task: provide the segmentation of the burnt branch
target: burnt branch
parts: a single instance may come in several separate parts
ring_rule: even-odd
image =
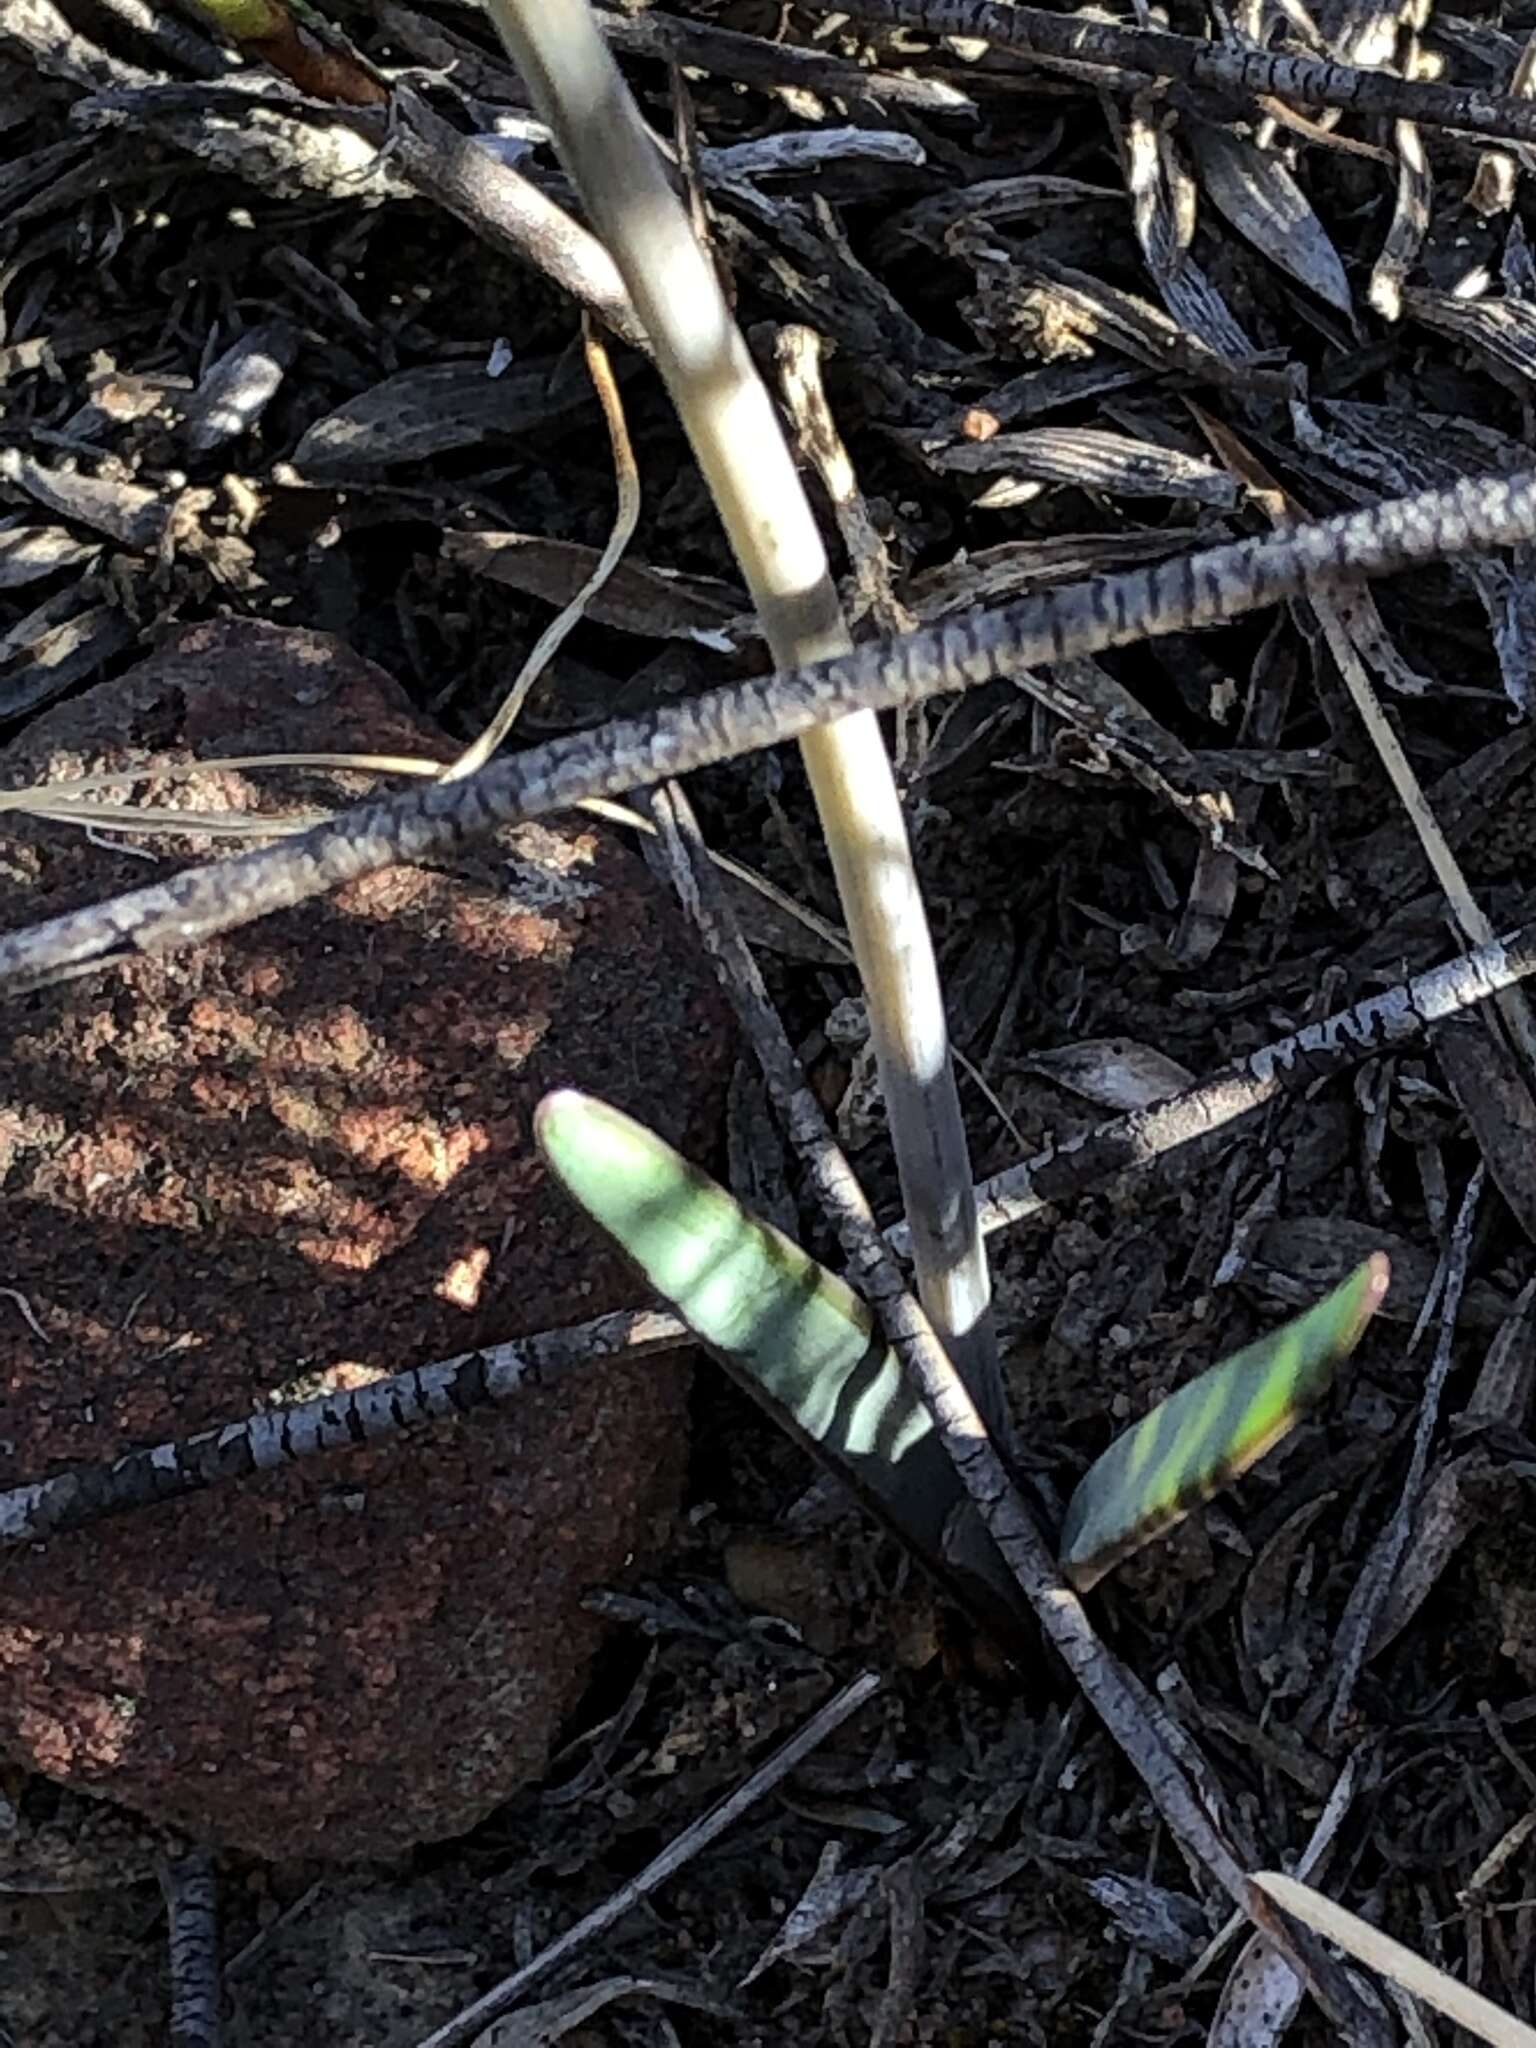
[[[211,1852],[198,1848],[162,1866],[159,1876],[168,1911],[171,2000],[170,2048],[219,2048],[223,2039],[218,1919],[218,1877]]]
[[[1141,74],[1129,84],[1168,80],[1230,97],[1277,98],[1301,106],[1331,108],[1526,143],[1536,141],[1536,107],[1531,101],[1479,90],[1404,78],[1387,71],[1109,23],[1080,14],[1060,14],[988,0],[855,0],[853,11],[862,18],[942,37],[977,39],[1051,64],[1100,65],[1120,73]]]
[[[1457,957],[1260,1048],[1232,1066],[1162,1102],[1108,1120],[980,1183],[975,1190],[983,1232],[990,1233],[1025,1221],[1050,1204],[1071,1199],[1125,1172],[1161,1170],[1175,1153],[1221,1134],[1283,1093],[1333,1077],[1378,1054],[1423,1040],[1434,1026],[1493,998],[1536,972],[1536,923],[1533,919],[1499,941]],[[904,1248],[900,1226],[887,1234],[898,1252]]]
[[[186,1437],[132,1450],[110,1463],[76,1467],[0,1493],[0,1548],[36,1542],[98,1520],[192,1494],[214,1485],[356,1445],[380,1443],[450,1416],[464,1417],[508,1403],[526,1389],[547,1385],[564,1373],[615,1358],[635,1359],[688,1342],[685,1326],[669,1314],[646,1310],[616,1312],[580,1326],[532,1335],[404,1372],[366,1385],[234,1420]]]
[[[384,867],[442,858],[508,824],[659,781],[775,744],[858,710],[898,708],[1056,662],[1157,636],[1208,627],[1298,594],[1314,576],[1383,574],[1417,564],[1536,539],[1536,471],[1513,476],[1468,478],[1446,490],[1414,494],[1272,536],[1212,548],[1157,565],[1048,590],[994,611],[978,611],[899,639],[875,642],[816,665],[720,689],[641,718],[617,720],[498,761],[463,782],[430,784],[357,807],[301,835],[0,937],[0,992],[19,992],[76,977],[130,956],[192,943],[301,902]]]
[[[660,1310],[620,1311],[573,1328],[540,1333],[384,1378],[372,1384],[221,1424],[185,1438],[136,1449],[109,1463],[74,1468],[0,1492],[0,1547],[39,1541],[92,1522],[356,1444],[377,1443],[451,1416],[472,1417],[513,1401],[524,1388],[547,1385],[565,1372],[607,1359],[637,1359],[689,1341],[683,1324]],[[989,1233],[1027,1220],[1047,1205],[1077,1198],[1126,1171],[1162,1171],[1178,1154],[1220,1134],[1285,1091],[1338,1074],[1367,1058],[1421,1039],[1429,1030],[1536,972],[1536,920],[1497,943],[1441,964],[1253,1052],[1245,1060],[1166,1101],[1107,1121],[981,1183],[975,1189],[983,1229]],[[896,1254],[907,1250],[904,1224],[884,1233]]]

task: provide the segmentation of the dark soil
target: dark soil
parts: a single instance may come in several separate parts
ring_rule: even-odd
[[[1181,1858],[1130,1766],[1051,1658],[1008,1672],[855,1512],[791,1515],[811,1468],[707,1367],[697,1375],[684,1514],[654,1569],[601,1565],[608,1644],[549,1771],[455,1838],[374,1862],[222,1854],[230,2041],[408,2048],[612,1894],[859,1669],[882,1671],[884,1691],[788,1782],[531,1996],[639,1979],[643,1985],[509,2040],[1069,2047],[1206,2041],[1242,1940],[1208,1954],[1228,1906]],[[1393,216],[1400,131],[1346,116],[1334,140],[1277,127],[1247,156],[1262,110],[1174,95],[1146,102],[1007,57],[862,36],[815,11],[733,0],[683,16],[840,57],[866,50],[970,97],[957,111],[732,81],[686,48],[682,84],[705,146],[856,123],[921,147],[712,190],[716,246],[767,374],[777,326],[800,319],[827,337],[826,385],[905,615],[918,618],[1121,565],[1528,459],[1532,417],[1530,186],[1453,133],[1422,131],[1434,184]],[[1514,1060],[1479,1022],[1281,1095],[1259,1116],[992,1239],[998,1315],[1026,1468],[1049,1498],[1156,1398],[1312,1299],[1377,1242],[1393,1251],[1394,1294],[1325,1407],[1248,1477],[1093,1592],[1095,1621],[1203,1757],[1208,1794],[1254,1867],[1295,1867],[1345,1770],[1353,1774],[1313,1880],[1531,2021],[1535,2016],[1536,1560],[1531,1399],[1535,1114]],[[421,197],[211,160],[196,108],[143,97],[87,130],[86,89],[190,81],[210,43],[156,44],[116,0],[68,10],[117,70],[89,79],[0,10],[0,445],[0,717],[21,741],[43,706],[117,676],[186,624],[255,619],[334,634],[459,742],[476,734],[612,522],[614,481],[568,298]],[[1155,1054],[1195,1078],[1448,956],[1447,909],[1347,694],[1319,610],[1301,603],[1204,637],[1142,645],[1055,678],[1084,705],[1075,723],[1004,684],[907,719],[893,736],[947,988],[978,1177],[1100,1121]],[[1352,642],[1495,930],[1533,916],[1532,562],[1523,553],[1479,573],[1438,568],[1354,600]],[[52,1844],[63,1877],[22,1881],[0,1909],[0,2026],[20,2048],[150,2048],[169,2039],[154,1833],[16,1763],[6,1780],[22,1871]],[[739,580],[654,373],[616,349],[646,500],[629,563],[669,572],[579,626],[534,692],[519,731],[542,738],[766,665],[745,628],[702,645],[698,621],[730,615]],[[898,1206],[839,947],[746,891],[739,900],[783,1016],[883,1218]],[[785,748],[695,778],[709,838],[826,920],[838,915],[797,757]],[[471,133],[521,109],[486,23],[448,0],[347,13],[360,47]],[[1435,1345],[1451,1362],[1393,1602],[1340,1712],[1346,1606],[1401,1499]],[[829,1248],[745,1069],[704,1157],[817,1250]],[[1139,759],[1226,793],[1258,865],[1212,850],[1094,717],[1129,694],[1148,721]],[[191,430],[211,363],[265,322],[281,375],[247,430],[218,441]],[[1450,78],[1504,90],[1528,24],[1510,14],[1429,34]],[[1458,1316],[1444,1332],[1433,1287],[1478,1164],[1487,1163]],[[1247,177],[1273,201],[1291,172],[1302,225],[1249,240],[1231,224]],[[861,635],[888,619],[817,497]],[[474,539],[507,531],[557,544],[498,580]],[[665,67],[629,56],[625,68],[659,132],[674,132]],[[614,1002],[599,1021],[632,1073],[645,1052],[633,1010]],[[7,1485],[83,1450],[3,1447]],[[296,970],[315,975],[323,918],[290,919]],[[290,1363],[288,1307],[272,1300],[270,1381]],[[1338,2034],[1305,2003],[1286,2040],[1319,2048]],[[1030,441],[1044,427],[1117,434],[1121,445]],[[99,894],[123,885],[131,857],[102,849]],[[547,149],[525,168],[568,200]],[[7,926],[33,914],[13,879]]]

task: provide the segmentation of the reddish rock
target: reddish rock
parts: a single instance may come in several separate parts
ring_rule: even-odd
[[[729,1041],[707,973],[641,864],[605,830],[575,818],[518,830],[451,871],[393,870],[213,943],[8,1004],[0,1049],[0,1284],[23,1295],[48,1338],[40,1343],[14,1300],[0,1299],[0,1482],[10,1484],[292,1398],[635,1302],[638,1286],[549,1187],[529,1137],[534,1103],[557,1082],[611,1094],[689,1151],[707,1150],[721,1102]],[[677,1498],[686,1425],[683,1368],[653,1361],[581,1375],[490,1420],[442,1425],[391,1448],[358,1450],[96,1526],[0,1559],[0,1748],[42,1770],[214,1841],[266,1854],[376,1855],[462,1830],[542,1768],[558,1726],[583,1689],[600,1633],[580,1599],[658,1543]],[[325,636],[236,622],[192,629],[124,679],[38,720],[4,758],[6,785],[196,755],[336,750],[444,755],[391,680]],[[59,826],[0,818],[8,925],[142,882],[145,863]],[[339,807],[368,785],[330,770],[229,771],[195,784],[140,784],[139,799],[204,812]],[[207,834],[169,843],[166,859],[210,858]]]

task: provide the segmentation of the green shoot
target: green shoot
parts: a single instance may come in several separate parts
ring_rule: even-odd
[[[540,1103],[534,1129],[544,1158],[570,1195],[624,1250],[650,1285],[776,1421],[855,1489],[860,1498],[941,1577],[956,1576],[944,1539],[952,1516],[970,1503],[923,1404],[854,1291],[774,1227],[753,1217],[726,1191],[643,1125],[614,1107],[573,1090],[560,1090]],[[1021,1596],[989,1538],[965,1555],[985,1576],[992,1601],[1014,1617],[1023,1612]]]
[[[1417,1954],[1308,1885],[1276,1872],[1254,1873],[1250,1882],[1297,1920],[1443,2014],[1468,2033],[1496,2048],[1536,2048],[1536,2030]]]
[[[960,1570],[954,1536],[969,1500],[919,1397],[852,1289],[631,1117],[575,1090],[546,1097],[536,1114],[536,1138],[551,1169],[581,1207],[622,1247],[652,1287],[777,1421],[840,1476],[918,1556],[991,1614],[1019,1615],[1020,1595],[991,1539],[964,1555],[976,1578]],[[1070,1504],[1062,1545],[1063,1571],[1081,1591],[1275,1446],[1324,1390],[1380,1302],[1388,1282],[1387,1261],[1378,1254],[1306,1314],[1225,1361],[1169,1399],[1116,1441],[1088,1472]]]
[[[1113,1443],[1089,1470],[1072,1496],[1063,1531],[1061,1557],[1064,1573],[1081,1590],[1086,1590],[1122,1559],[1176,1523],[1194,1506],[1253,1465],[1289,1433],[1304,1412],[1325,1392],[1337,1364],[1350,1353],[1385,1293],[1389,1277],[1388,1259],[1378,1252],[1305,1314],[1233,1355],[1163,1401]]]

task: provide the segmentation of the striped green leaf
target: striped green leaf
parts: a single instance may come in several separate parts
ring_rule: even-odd
[[[573,1090],[546,1096],[535,1117],[536,1138],[551,1169],[579,1205],[620,1245],[653,1288],[773,1417],[859,1493],[866,1505],[991,1623],[1015,1626],[1025,1608],[1012,1577],[978,1520],[924,1408],[856,1293],[777,1229],[749,1214],[731,1195],[644,1126],[611,1106]],[[958,1552],[952,1534],[964,1518],[973,1518]]]
[[[1116,1440],[1088,1471],[1070,1501],[1062,1536],[1061,1561],[1065,1575],[1084,1591],[1124,1558],[1178,1521],[1194,1506],[1246,1470],[1288,1434],[1300,1417],[1325,1391],[1339,1362],[1350,1353],[1386,1291],[1389,1275],[1387,1257],[1377,1253],[1307,1313],[1226,1360],[1181,1389]]]
[[[857,1491],[870,1508],[992,1625],[1008,1629],[1023,1613],[1018,1589],[969,1502],[926,1412],[854,1291],[775,1228],[750,1215],[733,1197],[632,1117],[591,1097],[563,1089],[540,1104],[535,1129],[546,1161],[574,1199],[624,1250],[651,1286],[777,1421]],[[1063,1572],[1081,1591],[1266,1454],[1322,1394],[1386,1291],[1388,1262],[1377,1254],[1309,1312],[1194,1380],[1115,1441],[1084,1477],[1069,1506],[1060,1549]]]

